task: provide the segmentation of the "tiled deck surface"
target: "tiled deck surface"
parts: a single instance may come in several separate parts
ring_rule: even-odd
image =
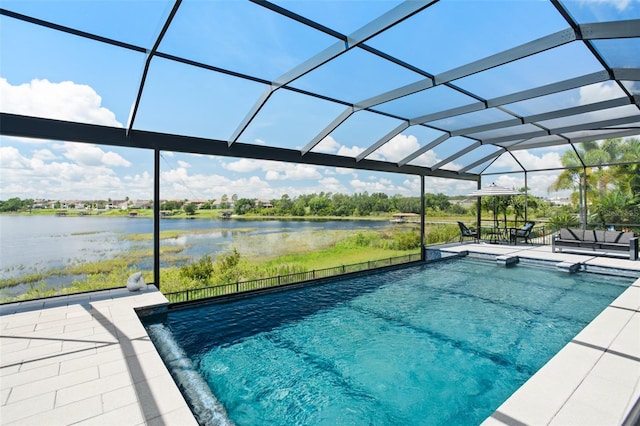
[[[0,424],[5,425],[198,425],[134,311],[138,307],[167,304],[165,297],[150,285],[145,292],[131,293],[126,290],[107,291],[0,306]]]
[[[482,426],[507,425],[511,426],[528,425],[622,425],[633,408],[640,403],[640,279],[638,279],[540,370],[506,401],[484,422]],[[609,267],[635,271],[640,271],[640,261],[636,261],[567,253],[552,253],[550,246],[513,246],[484,244],[480,243],[452,247],[443,250],[454,252],[469,251],[470,255],[491,255],[518,256],[524,260],[580,263],[586,267]]]
[[[194,418],[137,317],[134,308],[167,304],[163,295],[150,286],[146,292],[130,293],[124,289],[0,306],[0,424],[7,425],[196,425]],[[640,396],[640,278],[494,413],[484,425],[538,425],[542,424],[621,425]],[[465,244],[442,249],[453,252],[465,251],[487,257],[506,255],[535,260],[575,262],[594,267],[603,266],[640,271],[640,262],[563,253],[554,255],[548,246],[505,246],[485,244]]]

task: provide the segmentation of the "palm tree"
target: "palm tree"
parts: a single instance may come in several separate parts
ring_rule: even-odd
[[[612,169],[604,165],[620,158],[624,145],[621,139],[608,139],[601,143],[596,141],[583,143],[574,150],[566,150],[561,158],[562,165],[567,167],[558,177],[556,181],[549,187],[550,192],[566,189],[574,189],[573,199],[577,189],[577,194],[581,223],[586,227],[587,209],[588,205],[587,200],[598,200],[606,194],[615,178]]]
[[[623,162],[629,162],[629,164],[625,164],[618,166],[612,168],[612,173],[617,184],[618,189],[630,195],[636,194],[640,194],[640,139],[636,138],[629,138],[620,147],[621,154],[619,159]]]
[[[633,138],[625,140],[618,138],[612,138],[599,143],[595,142],[582,143],[575,151],[568,150],[564,153],[561,159],[563,165],[570,168],[564,170],[549,188],[550,192],[565,189],[574,189],[573,199],[577,196],[580,209],[580,219],[582,224],[586,224],[587,210],[586,198],[591,201],[598,219],[601,223],[608,222],[619,223],[619,220],[612,220],[619,214],[606,213],[626,211],[625,219],[619,218],[621,220],[634,222],[639,219],[632,219],[638,210],[637,199],[633,195],[640,193],[640,140]],[[627,164],[616,166],[607,166],[613,162],[627,162]]]
[[[581,224],[586,224],[586,213],[584,207],[586,203],[584,201],[583,190],[586,186],[587,171],[580,158],[576,152],[572,150],[566,150],[561,157],[561,163],[565,168],[558,176],[555,182],[549,186],[548,191],[558,191],[568,189],[573,189],[572,198],[573,200],[577,191],[580,219]]]

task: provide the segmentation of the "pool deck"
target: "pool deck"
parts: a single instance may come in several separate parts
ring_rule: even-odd
[[[166,305],[168,300],[151,285],[146,291],[131,293],[125,289],[106,291],[10,304],[0,306],[0,425],[197,425],[196,421],[139,320],[134,309]],[[600,425],[620,425],[640,408],[640,281],[639,278],[482,424],[487,425],[595,424]],[[577,264],[586,269],[604,267],[621,269],[640,276],[640,261],[551,252],[550,246],[510,246],[479,243],[443,247],[443,251],[495,259],[499,256],[517,257],[523,260]]]
[[[167,304],[166,298],[152,285],[145,291],[130,293],[127,289],[106,291],[11,304],[0,306],[0,425],[198,425],[191,412],[138,318],[135,308]]]

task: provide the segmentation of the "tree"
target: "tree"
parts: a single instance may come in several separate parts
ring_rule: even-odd
[[[273,203],[276,208],[278,213],[282,215],[286,215],[291,214],[293,203],[291,199],[289,198],[288,194],[283,194],[280,199],[281,200],[278,200]]]
[[[640,214],[640,202],[638,196],[630,195],[618,190],[619,191],[612,191],[599,198],[595,204],[595,213],[596,219],[603,228],[612,225],[629,223],[634,222]]]
[[[0,204],[0,211],[7,212],[14,212],[19,211],[22,207],[22,202],[20,198],[12,198],[5,201]]]
[[[230,208],[230,204],[228,200],[229,200],[227,194],[223,194],[220,200],[220,203],[219,208],[222,209],[228,209]]]
[[[322,193],[314,197],[309,200],[309,205],[310,211],[312,215],[325,216],[332,215],[333,211],[333,206],[330,200]]]
[[[196,211],[196,204],[194,203],[187,203],[189,204],[185,204],[183,208],[184,208],[185,213],[189,216],[191,216],[195,215]]]
[[[167,201],[163,203],[162,203],[160,208],[162,209],[160,210],[180,210],[182,207],[184,203],[181,201]]]
[[[255,204],[253,200],[245,198],[241,198],[235,202],[235,208],[234,210],[236,214],[243,215],[249,212],[254,208]]]
[[[549,188],[550,190],[573,189],[572,199],[577,197],[580,210],[581,223],[586,225],[587,215],[587,198],[593,206],[599,221],[604,219],[602,202],[603,198],[611,209],[611,203],[625,203],[621,201],[636,194],[640,188],[639,166],[640,154],[640,141],[636,138],[625,140],[618,138],[597,142],[582,143],[576,151],[566,151],[561,158],[562,164],[566,166],[575,167],[563,171]],[[604,199],[612,191],[620,191],[625,196],[614,196]],[[619,166],[607,166],[608,162],[628,162]],[[631,212],[636,211],[632,207]]]

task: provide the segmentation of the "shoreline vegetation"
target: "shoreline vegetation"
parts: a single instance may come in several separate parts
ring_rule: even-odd
[[[234,232],[237,236],[229,248],[213,257],[206,255],[194,259],[182,253],[188,246],[161,245],[161,265],[160,275],[161,291],[166,293],[307,271],[407,255],[420,252],[419,225],[412,224],[408,226],[390,226],[380,230],[327,230],[292,233],[286,232],[263,235],[250,235],[251,228],[218,231]],[[0,279],[0,303],[112,288],[122,288],[131,274],[140,270],[137,265],[151,263],[152,249],[133,248],[111,258],[98,261],[74,263],[61,268],[31,272],[16,278]],[[430,244],[456,239],[459,231],[456,225],[431,225],[426,228],[425,243]],[[203,230],[162,230],[160,238],[164,241],[190,235],[215,232],[211,229]],[[59,288],[47,287],[46,280],[53,278],[75,277],[66,285]],[[17,285],[29,285],[25,293],[15,296],[3,294],[2,289]],[[152,241],[152,233],[123,235],[121,238],[136,242]],[[153,283],[153,271],[142,269],[146,283]]]

